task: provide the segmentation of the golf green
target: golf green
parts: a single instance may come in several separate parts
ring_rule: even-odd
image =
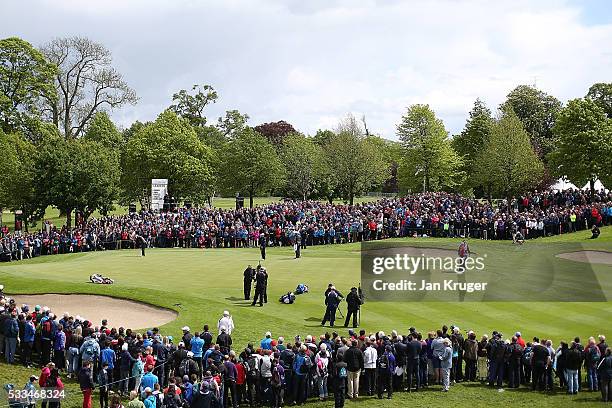
[[[239,349],[249,341],[258,342],[268,330],[289,340],[296,335],[319,335],[331,329],[319,326],[324,310],[322,294],[330,281],[345,294],[360,282],[360,244],[309,247],[302,252],[302,258],[295,260],[291,248],[268,248],[268,257],[263,263],[269,272],[268,302],[264,307],[252,306],[242,298],[242,272],[248,264],[257,265],[260,256],[257,248],[233,249],[150,249],[144,258],[135,250],[111,251],[41,257],[26,261],[0,264],[0,281],[8,294],[65,293],[99,294],[131,299],[175,310],[178,317],[160,328],[164,334],[179,335],[181,326],[188,325],[196,332],[206,323],[215,328],[223,310],[229,310],[237,327],[232,335],[235,347]],[[532,285],[535,289],[512,301],[497,301],[503,297],[487,299],[495,301],[435,302],[424,299],[413,302],[382,302],[366,301],[361,314],[361,327],[370,332],[380,330],[406,332],[411,325],[424,332],[453,324],[464,330],[474,330],[478,336],[496,329],[508,336],[519,330],[527,340],[535,336],[550,339],[557,345],[559,341],[608,334],[612,313],[612,301],[591,301],[571,302],[567,295],[573,289],[580,300],[588,297],[589,289],[583,286],[586,273],[599,284],[598,293],[609,299],[612,292],[612,265],[577,262],[556,256],[581,248],[585,250],[612,251],[612,228],[603,228],[600,239],[591,241],[587,232],[530,241],[521,246],[505,241],[469,241],[472,253],[486,255],[493,262],[487,278],[501,288],[507,283],[514,291]],[[502,402],[561,406],[570,405],[574,398],[559,395],[543,397],[536,393],[508,391],[502,394],[479,386],[461,385],[445,395],[427,392],[417,398],[424,404],[439,402],[476,406]],[[398,239],[394,244],[456,250],[459,239]],[[30,371],[0,364],[0,381],[23,385]],[[294,290],[298,283],[306,283],[311,293],[299,295],[293,305],[280,304],[277,299],[284,293]],[[89,283],[89,275],[98,273],[115,279],[114,285],[96,285]],[[549,281],[552,272],[558,293],[543,290],[540,283]],[[379,405],[397,406],[413,397],[403,397]],[[590,393],[582,402],[595,402],[598,396]],[[342,335],[347,329],[335,328]],[[79,310],[68,310],[77,315]],[[345,303],[340,307],[346,312]],[[103,300],[98,307],[104,308]]]

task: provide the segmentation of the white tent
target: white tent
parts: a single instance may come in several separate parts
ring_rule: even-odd
[[[564,178],[560,178],[555,184],[551,186],[551,189],[561,191],[571,189],[578,189],[578,187],[573,184],[568,180]]]
[[[602,182],[598,179],[597,179],[594,184],[594,187],[596,191],[605,190],[606,192],[608,191],[604,186]],[[582,189],[583,191],[590,190],[590,183],[589,181]]]

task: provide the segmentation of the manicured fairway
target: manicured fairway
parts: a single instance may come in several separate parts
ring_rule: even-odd
[[[324,312],[322,292],[331,281],[345,294],[360,281],[360,245],[314,246],[303,251],[303,258],[295,261],[291,248],[269,248],[265,264],[270,274],[267,306],[252,307],[242,299],[242,273],[248,262],[255,266],[260,258],[258,249],[231,249],[209,250],[185,249],[152,249],[142,259],[136,251],[113,251],[43,257],[28,261],[0,264],[0,281],[8,293],[89,293],[104,294],[144,301],[176,310],[180,314],[176,320],[162,327],[162,332],[177,335],[183,325],[189,325],[193,331],[200,330],[204,322],[214,326],[225,308],[232,313],[237,328],[233,336],[237,349],[248,341],[258,341],[266,330],[291,340],[295,334],[321,334],[320,320]],[[612,302],[537,302],[537,293],[526,293],[523,302],[365,302],[362,313],[362,327],[369,331],[377,330],[406,332],[411,325],[424,332],[452,323],[464,330],[472,329],[479,335],[497,330],[509,335],[520,329],[526,339],[536,336],[553,339],[554,343],[579,335],[584,339],[602,333],[612,337]],[[590,265],[557,258],[553,256],[570,248],[586,248],[612,251],[612,229],[606,228],[598,241],[587,241],[587,232],[530,242],[521,247],[508,242],[474,241],[470,243],[473,252],[486,255],[495,261],[496,269],[488,272],[503,285],[506,281],[532,279],[535,291],[540,290],[548,274],[554,273],[555,279],[583,294],[582,279],[587,271],[598,277],[603,294],[611,294],[612,265]],[[418,398],[420,403],[429,405],[436,403],[477,406],[505,403],[569,406],[571,401],[578,402],[595,401],[596,395],[584,394],[571,398],[563,396],[546,397],[520,390],[500,392],[473,385],[459,385],[448,394],[425,392],[416,397],[407,396],[384,402],[380,406],[399,406],[400,402]],[[277,302],[280,295],[294,289],[298,283],[308,283],[311,293],[299,296],[294,305],[284,305]],[[408,239],[409,245],[455,249],[459,240],[441,239]],[[3,364],[0,368],[0,382],[11,380],[22,386],[29,372],[23,369],[10,368]],[[89,284],[88,278],[94,272],[112,277],[116,283],[110,286]],[[345,329],[335,328],[341,333],[346,333]]]

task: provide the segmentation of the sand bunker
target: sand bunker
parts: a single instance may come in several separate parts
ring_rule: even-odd
[[[556,257],[573,261],[589,263],[594,264],[601,264],[612,265],[612,252],[601,251],[587,250],[579,251],[557,254]]]
[[[102,319],[107,319],[110,327],[120,327],[136,329],[149,328],[160,326],[174,320],[177,316],[176,312],[134,301],[98,295],[65,294],[43,294],[39,295],[14,295],[17,305],[28,304],[32,311],[35,305],[48,306],[56,315],[61,316],[66,312],[73,316],[79,315],[85,319],[92,321],[94,325],[99,325]]]

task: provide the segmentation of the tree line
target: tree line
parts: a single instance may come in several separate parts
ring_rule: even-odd
[[[612,84],[595,83],[584,97],[564,103],[534,87],[522,85],[512,90],[494,113],[478,98],[461,133],[452,137],[429,105],[410,105],[397,123],[397,142],[370,133],[364,120],[348,115],[333,129],[323,129],[306,136],[284,120],[251,126],[248,115],[232,109],[216,120],[207,116],[207,107],[217,102],[219,95],[211,85],[195,85],[169,96],[168,107],[153,121],[135,123],[120,130],[109,117],[109,112],[138,101],[137,94],[113,66],[111,52],[103,45],[82,37],[57,38],[37,48],[21,38],[0,39],[0,150],[2,154],[0,178],[0,208],[21,210],[28,221],[40,219],[48,206],[55,206],[70,218],[75,210],[88,217],[96,210],[106,214],[115,203],[125,204],[139,202],[145,208],[149,205],[151,178],[168,178],[170,193],[180,201],[211,205],[214,196],[241,194],[250,198],[250,206],[257,195],[272,194],[301,199],[343,199],[351,204],[355,197],[372,190],[397,193],[443,190],[484,197],[510,197],[532,188],[545,188],[562,175],[579,186],[599,179],[612,186]]]

